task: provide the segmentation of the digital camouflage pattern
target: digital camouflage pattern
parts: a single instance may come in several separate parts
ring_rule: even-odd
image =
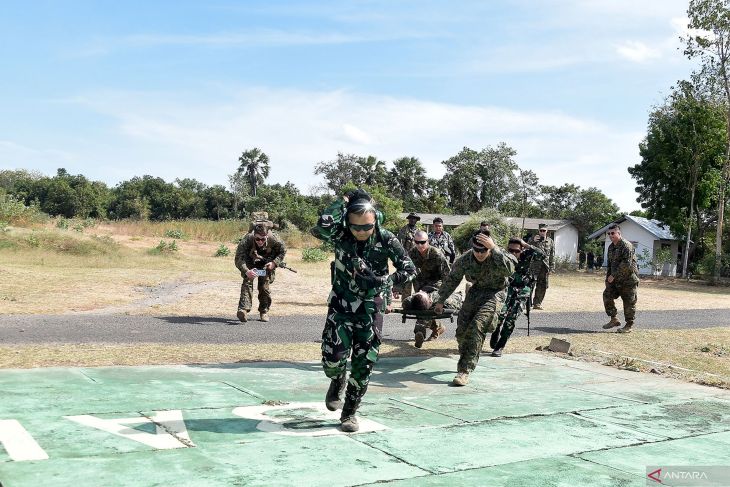
[[[438,234],[431,232],[428,235],[429,241],[429,245],[440,249],[448,260],[449,264],[453,263],[456,257],[456,248],[453,239],[449,233],[444,231]]]
[[[404,249],[407,255],[415,246],[415,233],[420,229],[420,225],[417,224],[413,226],[406,224],[399,231],[397,237]],[[408,297],[413,291],[413,283],[409,281],[402,284],[393,286],[395,291],[401,294],[401,299]]]
[[[521,253],[514,272],[510,278],[505,301],[499,314],[497,327],[492,334],[490,344],[493,349],[503,349],[514,330],[517,319],[522,312],[528,310],[533,284],[536,278],[532,270],[532,263],[536,260],[543,260],[546,256],[539,248],[530,246]]]
[[[471,285],[458,315],[456,335],[460,356],[458,364],[458,372],[471,372],[476,366],[487,333],[493,332],[496,327],[498,312],[504,299],[504,291],[515,268],[516,259],[496,246],[482,263],[474,258],[473,251],[469,250],[456,259],[449,274],[438,291],[437,303],[445,303],[445,298],[451,295],[464,277]]]
[[[615,317],[618,312],[614,300],[620,297],[623,302],[625,320],[627,325],[633,325],[635,317],[639,277],[638,266],[634,248],[630,242],[621,237],[617,244],[611,243],[608,248],[607,255],[607,270],[606,279],[611,275],[615,279],[610,283],[606,280],[606,285],[603,295],[604,308],[608,316]]]
[[[275,233],[270,231],[262,249],[257,247],[254,238],[254,233],[250,232],[244,236],[238,244],[234,260],[235,265],[239,270],[243,279],[238,306],[238,310],[250,311],[252,307],[253,291],[253,280],[246,278],[246,273],[251,269],[263,269],[268,262],[274,262],[278,267],[284,261],[286,250],[285,244]],[[267,276],[256,278],[257,283],[259,306],[259,313],[267,313],[271,305],[271,296],[270,285],[275,281],[275,269],[267,272]]]
[[[365,392],[373,366],[377,360],[382,333],[383,314],[391,285],[397,285],[412,280],[415,274],[415,266],[407,256],[401,244],[392,233],[377,226],[372,236],[366,242],[358,242],[347,227],[346,206],[344,200],[339,199],[326,208],[311,232],[316,238],[334,244],[336,258],[332,264],[332,288],[328,300],[328,313],[322,336],[322,362],[325,374],[332,379],[346,373],[348,356],[352,353],[350,376],[345,397],[355,403]],[[381,287],[370,289],[360,288],[354,277],[354,271],[364,265],[378,276],[388,276],[388,259],[393,263],[395,270]]]
[[[449,274],[449,264],[444,255],[438,248],[429,246],[423,255],[416,246],[409,252],[409,256],[413,262],[416,268],[416,276],[413,282],[413,288],[414,292],[422,291],[431,292],[436,291],[441,286],[442,280]],[[427,327],[433,330],[439,328],[435,320],[421,320],[417,320],[414,332],[421,331]],[[405,301],[410,299],[413,296],[403,297],[403,305],[406,306]]]
[[[539,234],[531,237],[528,244],[539,249],[546,257],[541,260],[534,260],[531,269],[533,273],[537,278],[535,290],[534,303],[535,307],[541,305],[549,285],[549,273],[555,271],[555,252],[554,241],[549,237],[542,238]]]
[[[429,246],[425,253],[422,255],[418,248],[413,248],[408,254],[416,269],[416,275],[413,281],[413,286],[415,291],[419,291],[427,287],[437,289],[441,286],[442,280],[449,274],[449,264],[444,255],[438,248]]]

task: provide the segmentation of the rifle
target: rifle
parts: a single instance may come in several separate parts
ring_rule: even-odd
[[[294,273],[296,273],[298,272],[294,269],[290,267],[284,262],[283,262],[276,267],[286,269]]]

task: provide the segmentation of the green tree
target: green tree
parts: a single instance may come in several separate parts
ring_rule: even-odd
[[[362,163],[362,158],[353,154],[345,154],[338,152],[336,159],[328,161],[321,161],[315,165],[314,174],[324,176],[326,187],[335,195],[341,195],[345,186],[350,183],[359,186],[365,184],[365,174]]]
[[[238,160],[240,164],[237,172],[244,175],[251,189],[251,194],[256,197],[257,187],[262,184],[269,175],[270,171],[269,162],[269,157],[258,148],[253,148],[242,153]]]
[[[500,143],[496,148],[488,147],[478,152],[465,146],[460,153],[441,163],[446,167],[446,174],[443,179],[444,186],[448,193],[449,203],[456,213],[466,213],[473,212],[485,207],[498,209],[509,200],[517,185],[517,177],[515,173],[520,169],[513,159],[517,153],[504,143]]]
[[[703,212],[695,209],[706,209],[713,205],[713,199],[720,185],[724,151],[726,146],[726,122],[723,107],[704,97],[690,82],[680,82],[663,104],[653,110],[649,118],[647,135],[639,146],[642,159],[640,163],[628,169],[632,177],[637,180],[638,201],[651,217],[668,223],[674,232],[686,234],[682,274],[686,277],[693,223],[700,229],[710,223],[699,219]]]
[[[419,204],[424,198],[427,192],[428,186],[428,181],[425,169],[419,159],[412,157],[403,157],[393,161],[393,166],[390,170],[387,178],[388,182],[387,186],[390,195],[403,200],[404,207],[409,211],[424,211],[423,205]]]
[[[370,156],[357,158],[357,163],[362,167],[362,183],[369,186],[384,186],[388,179],[388,173],[385,162],[380,160],[376,156],[368,155]]]
[[[716,281],[719,279],[722,267],[723,243],[723,229],[727,196],[727,188],[730,183],[730,21],[730,9],[727,0],[690,0],[688,8],[689,27],[692,33],[685,40],[685,55],[690,59],[699,57],[701,64],[701,71],[699,75],[714,92],[720,94],[725,109],[726,127],[726,142],[722,174],[719,186],[717,205],[717,223],[715,243],[715,265],[714,276]]]

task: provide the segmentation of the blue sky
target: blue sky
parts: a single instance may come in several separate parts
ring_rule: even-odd
[[[406,155],[420,158],[433,178],[443,175],[442,161],[466,146],[476,149],[504,142],[516,149],[519,166],[536,171],[542,184],[598,186],[625,211],[639,208],[627,167],[639,161],[637,146],[645,132],[648,113],[678,79],[687,78],[694,66],[683,58],[678,38],[686,25],[686,0],[416,1],[305,2],[301,1],[45,1],[4,1],[0,27],[0,169],[30,169],[53,175],[58,167],[112,184],[145,173],[171,180],[190,176],[208,184],[226,184],[242,151],[257,145],[271,157],[271,182],[293,181],[307,194],[319,182],[312,169],[317,162],[334,158],[338,151],[376,156],[387,161]]]

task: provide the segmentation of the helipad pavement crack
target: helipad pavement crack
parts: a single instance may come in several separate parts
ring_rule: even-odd
[[[594,390],[583,389],[579,386],[571,386],[567,386],[567,388],[574,389],[579,391],[598,395],[611,398],[634,402],[647,405],[652,403],[635,399],[625,397],[617,396],[610,394],[602,392],[592,391]]]
[[[80,369],[79,371],[83,376],[89,380],[94,383],[98,383],[99,382],[92,377],[87,374],[84,370]],[[0,487],[2,487],[1,485]]]
[[[426,411],[456,420],[466,424],[467,423],[471,423],[470,421],[438,411],[431,409],[427,407],[416,404],[409,401],[396,398],[389,398],[389,400],[403,404],[422,410]]]
[[[265,400],[266,399],[262,396],[252,391],[235,385],[225,381],[220,382],[235,389],[246,394],[254,397],[261,400]]]
[[[610,425],[617,428],[636,434],[646,435],[654,437],[659,439],[656,441],[664,441],[672,439],[672,438],[665,436],[634,429],[611,421],[606,419],[601,418],[601,419],[584,416],[579,412],[573,412],[568,414],[570,414],[583,420],[602,425]],[[654,443],[649,441],[648,443]]]
[[[588,459],[576,456],[580,454],[569,454],[568,456],[572,457],[572,458],[596,465],[601,467],[608,468],[615,470],[622,473],[630,475],[634,477],[645,478],[644,475],[638,475],[634,472],[625,470],[611,465],[604,464]]]
[[[392,458],[400,462],[412,467],[420,470],[427,473],[435,473],[418,465],[412,463],[394,454],[383,449],[359,440],[355,435],[345,435],[350,439],[358,443],[374,450],[379,451]]]
[[[153,424],[163,430],[168,434],[173,437],[179,442],[189,448],[196,446],[191,440],[184,438],[180,436],[173,430],[163,423],[157,422],[150,416],[141,412],[139,412],[140,415],[148,419]]]

